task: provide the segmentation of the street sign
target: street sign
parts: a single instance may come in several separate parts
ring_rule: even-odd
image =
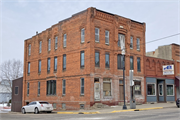
[[[129,74],[130,86],[133,86],[134,85],[133,76],[133,70],[129,70]]]
[[[174,65],[164,65],[163,68],[163,75],[174,75]]]

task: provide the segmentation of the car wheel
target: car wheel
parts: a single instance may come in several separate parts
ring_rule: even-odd
[[[22,114],[26,114],[24,107],[22,110]]]
[[[36,107],[34,113],[37,114],[39,113],[38,107],[37,109]]]
[[[177,105],[178,109],[180,106],[178,105]]]

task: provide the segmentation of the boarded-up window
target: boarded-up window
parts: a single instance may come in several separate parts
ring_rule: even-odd
[[[109,78],[104,78],[103,81],[103,96],[111,96],[111,82]]]

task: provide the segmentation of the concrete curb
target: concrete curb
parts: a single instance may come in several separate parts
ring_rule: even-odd
[[[101,113],[97,111],[95,112],[57,112],[57,114],[99,114]]]
[[[135,109],[123,110],[113,111],[109,113],[112,113],[122,112],[135,111],[141,111],[148,110],[159,109],[163,109],[163,107],[157,107],[153,108],[147,108]]]

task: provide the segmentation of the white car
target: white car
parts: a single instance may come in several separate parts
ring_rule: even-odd
[[[45,111],[51,113],[53,111],[53,107],[52,104],[47,103],[49,102],[41,101],[34,101],[32,102],[27,105],[22,107],[22,114],[26,114],[26,112],[35,112],[33,113],[37,114],[42,111]]]

